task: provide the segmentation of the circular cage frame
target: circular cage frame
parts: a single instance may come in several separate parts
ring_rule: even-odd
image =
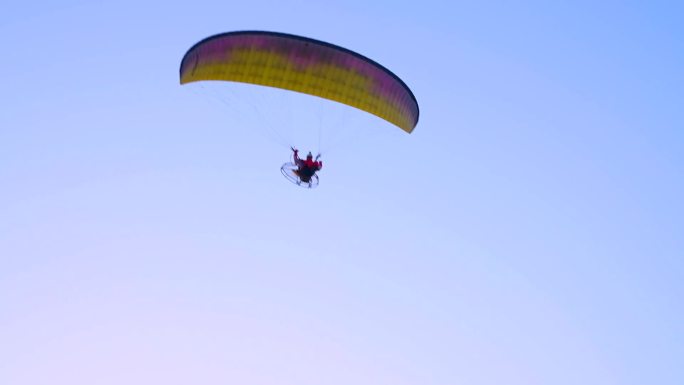
[[[291,162],[287,162],[281,166],[281,172],[285,178],[294,184],[300,187],[309,189],[317,187],[319,184],[319,178],[317,174],[314,174],[308,182],[302,181],[296,171],[298,170],[298,166]]]

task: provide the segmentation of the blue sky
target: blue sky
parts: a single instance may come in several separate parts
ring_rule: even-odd
[[[0,138],[0,383],[10,385],[59,384],[396,384],[683,384],[683,294],[684,98],[682,5],[675,2],[446,2],[192,1],[80,1],[6,2],[0,15],[3,84]],[[251,100],[260,92],[233,86],[218,100],[204,87],[179,86],[178,69],[183,53],[198,40],[220,32],[255,29],[298,34],[344,46],[384,64],[409,84],[421,106],[421,120],[411,136],[373,117],[285,95],[260,99],[257,110],[225,102]],[[347,139],[325,155],[320,188],[307,192],[288,183],[277,170],[290,153],[263,125],[290,109],[279,101],[296,104],[300,118],[277,128],[304,150],[314,144],[312,121],[321,120],[328,136],[343,131]]]

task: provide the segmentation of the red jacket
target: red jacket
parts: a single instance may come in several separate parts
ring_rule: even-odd
[[[294,156],[295,164],[299,167],[305,167],[305,168],[317,171],[321,169],[323,165],[322,161],[316,161],[312,159],[307,158],[306,160],[302,160],[302,159],[298,157],[298,150],[294,150]]]
[[[320,170],[322,167],[322,162],[320,161],[316,161],[312,159],[308,159],[308,157],[303,163],[305,167],[309,168],[310,169]]]

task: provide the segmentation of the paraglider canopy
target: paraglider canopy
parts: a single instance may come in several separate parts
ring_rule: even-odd
[[[418,122],[419,110],[416,99],[406,84],[396,75],[378,63],[355,52],[332,44],[300,36],[266,31],[237,31],[211,36],[197,43],[184,55],[180,70],[180,84],[205,80],[224,80],[269,86],[313,95],[343,103],[375,115],[399,127],[408,133],[412,132]]]

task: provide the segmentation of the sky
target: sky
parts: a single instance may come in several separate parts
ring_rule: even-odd
[[[2,88],[0,114],[0,385],[159,384],[331,385],[642,384],[684,384],[684,261],[684,31],[681,25],[682,3],[670,1],[324,1],[37,1],[8,0],[0,8],[0,29]],[[196,42],[210,35],[237,30],[267,30],[301,35],[343,46],[381,63],[408,83],[422,108],[418,125],[411,135],[366,113],[287,93],[270,94],[233,84],[179,85],[178,72],[182,56]],[[289,145],[322,153],[325,164],[317,189],[300,189],[283,178],[278,169],[290,157]]]

